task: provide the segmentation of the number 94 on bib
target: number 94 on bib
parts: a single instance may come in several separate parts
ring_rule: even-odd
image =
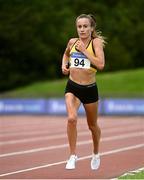
[[[80,68],[84,68],[89,69],[90,67],[90,62],[87,58],[87,57],[82,54],[80,55],[79,53],[79,56],[77,56],[74,54],[71,56],[70,65],[71,63],[70,67]]]

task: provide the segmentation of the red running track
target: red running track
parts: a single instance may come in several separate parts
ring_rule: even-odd
[[[77,153],[79,159],[76,165],[76,170],[65,170],[65,164],[69,155],[69,151],[66,132],[66,117],[42,116],[1,116],[0,119],[0,179],[108,179],[115,178],[128,171],[138,169],[144,166],[144,121],[143,117],[102,117],[100,116],[98,121],[102,131],[102,136],[100,144],[101,164],[100,168],[96,171],[90,169],[90,159],[92,152],[92,144],[90,131],[88,129],[85,117],[80,117],[78,121],[78,130]]]

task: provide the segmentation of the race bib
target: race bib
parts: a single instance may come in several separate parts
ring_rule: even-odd
[[[81,68],[89,69],[90,67],[90,62],[85,55],[79,52],[75,52],[71,54],[70,67]]]

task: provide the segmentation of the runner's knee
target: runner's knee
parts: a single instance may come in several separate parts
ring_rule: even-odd
[[[89,130],[92,132],[96,132],[100,134],[101,134],[101,131],[98,125],[89,125]]]
[[[77,119],[76,115],[72,115],[68,117],[68,123],[71,124],[76,124],[77,123]]]
[[[96,131],[96,126],[94,125],[89,125],[89,130],[92,131]]]

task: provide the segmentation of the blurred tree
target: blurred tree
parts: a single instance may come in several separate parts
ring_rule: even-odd
[[[0,92],[4,91],[36,81],[57,78],[62,78],[61,67],[61,59],[66,45],[69,38],[76,36],[75,21],[76,16],[82,13],[91,13],[96,16],[97,24],[97,29],[103,32],[103,34],[106,38],[107,44],[105,49],[106,61],[106,66],[105,71],[112,71],[140,67],[144,66],[143,55],[143,45],[144,39],[143,35],[144,29],[143,12],[144,0],[126,0],[128,1],[121,0],[117,1],[111,0],[88,0],[90,1],[83,0],[75,1],[65,0],[61,1],[45,0],[42,1],[38,0],[24,1],[26,0],[0,0]]]

